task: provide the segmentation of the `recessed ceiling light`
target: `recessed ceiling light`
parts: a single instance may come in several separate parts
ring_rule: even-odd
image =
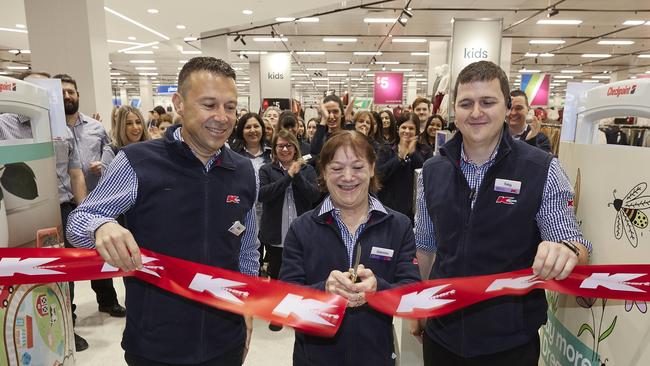
[[[582,54],[581,57],[586,58],[606,58],[611,57],[611,54]]]
[[[184,64],[188,62],[187,60],[179,60],[179,63]]]
[[[403,38],[393,37],[392,40],[393,43],[426,43],[427,41],[426,39],[422,38]]]
[[[135,67],[135,70],[157,70],[157,67]]]
[[[116,11],[105,6],[104,5],[104,10],[116,16],[133,24],[154,34],[166,40],[170,40],[170,38],[163,34],[152,29]]]
[[[180,30],[186,29],[186,26],[182,24],[180,24],[176,25],[177,30],[178,29],[182,29]]]
[[[107,43],[122,44],[133,45],[140,46],[144,44],[137,42],[126,41],[114,40],[109,40],[111,39],[107,40]]]
[[[28,33],[28,31],[24,29],[20,29],[6,28],[0,27],[0,31],[14,32],[19,33]]]
[[[352,43],[357,42],[357,38],[343,37],[326,37],[322,39],[325,42],[348,43]]]
[[[398,61],[375,61],[375,64],[380,65],[397,65],[401,63]]]
[[[573,79],[574,77],[575,76],[567,75],[554,75],[553,77],[557,79]]]
[[[540,54],[536,53],[531,53],[527,52],[524,56],[525,57],[536,57]]]
[[[635,43],[634,41],[628,40],[602,40],[597,43],[597,44],[602,45],[631,45]]]
[[[151,9],[147,9],[147,12],[151,14],[158,14],[159,12],[159,10],[158,9],[150,8]]]
[[[117,72],[110,72],[110,75],[113,76],[117,76],[121,75],[121,73]]]
[[[266,54],[269,52],[265,51],[240,51],[239,54],[242,55],[261,55]]]
[[[531,40],[530,39],[529,44],[563,44],[567,42],[563,40],[553,39],[539,39],[537,40]]]
[[[382,53],[381,51],[373,52],[360,51],[358,52],[353,52],[354,55],[367,56],[378,56],[382,55]]]
[[[139,75],[144,76],[154,76],[158,75],[158,73],[152,72],[143,72],[139,73]]]
[[[555,55],[551,53],[541,53],[543,54],[539,54],[539,57],[547,58],[550,57],[554,57]]]
[[[650,54],[641,54],[637,56],[640,58],[650,58]]]
[[[301,55],[323,55],[326,53],[323,51],[297,51],[296,54]]]
[[[392,68],[391,71],[398,72],[411,72],[414,70],[410,68]]]
[[[196,37],[184,37],[183,41],[190,42],[196,41],[199,39]]]
[[[307,71],[325,71],[328,69],[326,68],[306,68]]]
[[[596,75],[598,76],[593,76],[590,78],[595,79],[608,79],[612,78],[610,76],[602,75]]]
[[[352,72],[363,72],[368,71],[371,69],[367,68],[349,68],[349,71]]]
[[[567,69],[565,70],[561,70],[561,73],[570,74],[576,74],[584,72],[581,70],[570,69]]]
[[[578,25],[582,23],[584,21],[580,20],[576,20],[552,19],[541,19],[537,21],[537,24],[544,25]]]
[[[242,10],[242,13],[246,15],[252,15],[253,13],[253,11],[249,9],[244,9],[246,10]]]
[[[296,20],[296,22],[307,23],[314,23],[319,22],[319,18],[317,17],[304,17],[306,18],[301,18]]]
[[[128,61],[131,63],[138,64],[151,64],[155,63],[155,60],[137,59],[136,60],[132,60]]]
[[[159,49],[159,46],[154,45],[153,47],[152,45],[152,49]]]
[[[349,64],[352,62],[348,61],[328,61],[325,63],[330,64]]]
[[[647,22],[643,20],[627,20],[621,24],[631,26],[641,25]]]
[[[30,68],[27,66],[6,66],[7,69],[12,70],[27,70]]]
[[[599,83],[599,81],[597,80],[582,80],[582,83]]]
[[[541,70],[531,69],[521,69],[517,71],[520,73],[539,73],[540,71]]]
[[[277,17],[274,19],[278,22],[290,22],[295,20],[295,17]]]
[[[288,38],[284,37],[276,37],[278,38],[272,37],[256,37],[252,39],[254,40],[252,41],[259,42],[284,42],[288,41]]]
[[[130,36],[126,38],[130,40],[132,41],[135,41],[136,39],[136,37],[134,36]]]
[[[414,56],[427,56],[430,54],[427,52],[411,52],[411,55]]]
[[[22,24],[15,24],[15,27],[21,29],[25,29],[26,27],[26,25]]]

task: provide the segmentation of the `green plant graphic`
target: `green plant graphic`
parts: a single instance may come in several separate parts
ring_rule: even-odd
[[[28,165],[23,162],[16,163],[10,163],[0,167],[0,186],[12,194],[23,199],[32,200],[38,197],[38,192],[35,175],[33,171]],[[0,200],[3,200],[3,193],[0,188]]]
[[[601,332],[603,324],[606,302],[607,304],[607,299],[601,299],[601,315],[599,323],[596,325],[596,318],[593,307],[597,299],[593,298],[587,298],[579,296],[575,298],[578,305],[591,311],[592,320],[592,324],[583,323],[580,327],[576,337],[580,337],[585,332],[590,334],[593,341],[593,351],[592,362],[595,362],[595,355],[598,354],[599,344],[612,334],[616,325],[617,320],[617,316],[614,316],[613,320],[605,330]]]

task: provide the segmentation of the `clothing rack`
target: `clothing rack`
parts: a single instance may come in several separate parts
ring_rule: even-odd
[[[559,149],[560,141],[561,129],[562,125],[559,123],[541,123],[541,128],[540,132],[547,136],[550,142],[551,146],[551,153],[557,157]]]
[[[650,133],[647,131],[650,130],[650,126],[629,125],[619,124],[606,124],[599,127],[599,129],[605,133],[610,144],[615,144],[646,147],[650,147]]]

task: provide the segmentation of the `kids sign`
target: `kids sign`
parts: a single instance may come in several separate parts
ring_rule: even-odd
[[[402,104],[403,90],[403,73],[397,72],[375,72],[374,89],[374,104]]]

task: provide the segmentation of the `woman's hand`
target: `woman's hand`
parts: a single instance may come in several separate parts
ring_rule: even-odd
[[[298,174],[304,162],[302,159],[299,159],[299,160],[292,162],[287,172],[288,175],[293,178],[296,174]]]

